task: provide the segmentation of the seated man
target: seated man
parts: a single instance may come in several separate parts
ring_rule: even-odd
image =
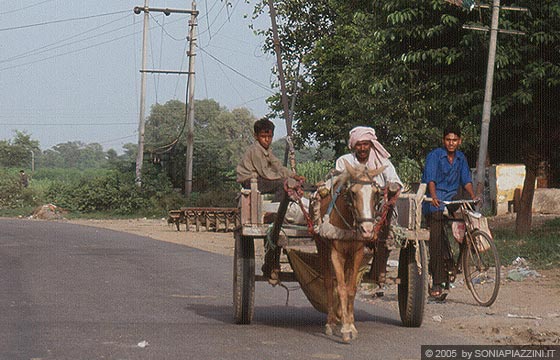
[[[273,201],[277,202],[288,201],[284,200],[287,195],[284,189],[284,182],[286,178],[291,177],[298,181],[304,181],[305,178],[296,174],[281,164],[280,160],[274,155],[270,149],[274,133],[274,124],[267,118],[263,118],[254,122],[254,135],[256,142],[247,149],[236,169],[237,175],[237,182],[241,184],[245,189],[250,189],[251,179],[256,178],[258,188],[261,193],[270,193],[274,194]],[[264,276],[269,278],[272,284],[276,284],[280,270],[280,248],[277,246],[273,246],[267,249],[262,269]],[[265,248],[267,246],[265,238]]]
[[[268,118],[263,118],[254,122],[254,135],[256,142],[248,148],[236,168],[237,180],[244,188],[249,189],[252,178],[256,178],[259,190],[263,193],[270,193],[274,194],[273,202],[280,202],[284,194],[284,179],[291,177],[299,181],[303,181],[304,177],[296,175],[290,170],[281,164],[280,160],[273,154],[270,148],[274,134],[274,124]]]
[[[444,207],[443,201],[453,200],[459,192],[460,187],[463,187],[472,199],[476,199],[473,189],[471,175],[466,156],[458,148],[462,142],[460,129],[456,127],[449,127],[444,130],[442,139],[443,147],[436,148],[429,153],[426,159],[424,171],[422,177],[422,182],[427,184],[427,193],[431,198],[431,203],[425,202],[423,206],[423,211],[426,216],[427,222],[430,232],[430,236],[428,244],[430,257],[429,262],[429,271],[432,276],[433,283],[430,292],[431,297],[439,298],[443,293],[443,285],[447,280],[445,261],[449,253],[449,244],[444,232],[444,219],[443,215]]]
[[[349,142],[348,146],[351,152],[338,158],[336,162],[336,170],[340,172],[345,171],[345,161],[352,166],[359,164],[364,164],[370,169],[377,169],[385,166],[383,172],[378,175],[373,179],[382,189],[391,184],[396,184],[398,188],[395,192],[397,192],[404,186],[396,172],[395,168],[389,159],[390,155],[388,151],[383,147],[377,139],[374,128],[359,126],[352,129],[349,134]],[[389,254],[386,242],[389,228],[387,226],[382,232],[380,240],[375,245],[375,249],[376,253],[374,262],[372,265],[369,276],[381,286],[385,281],[386,265]],[[389,225],[396,220],[396,208],[392,208],[388,216]],[[382,201],[389,201],[385,197]]]

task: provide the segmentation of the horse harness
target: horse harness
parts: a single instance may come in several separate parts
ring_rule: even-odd
[[[379,193],[380,186],[373,178],[366,174],[369,179],[367,180],[349,180],[339,185],[334,192],[334,180],[332,183],[331,188],[332,198],[327,210],[326,215],[330,215],[333,209],[335,210],[348,229],[353,229],[358,224],[365,222],[371,222],[375,223],[376,219],[372,217],[373,218],[358,217],[353,202],[353,192],[350,190],[353,185],[363,185],[370,186],[375,189],[375,193]],[[354,224],[350,225],[337,207],[336,202],[340,194],[345,194],[345,199],[347,206],[351,209],[354,220]]]

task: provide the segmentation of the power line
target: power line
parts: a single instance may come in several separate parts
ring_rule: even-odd
[[[221,26],[218,28],[214,34],[215,35],[217,35],[223,28],[229,21],[230,23],[231,18],[231,14],[228,14],[227,20],[223,22]],[[235,5],[234,7],[233,5],[232,12],[233,12],[238,5],[239,4],[239,0]],[[212,35],[209,29],[209,39],[212,39]],[[229,13],[229,10],[228,11]]]
[[[132,122],[133,123],[125,122],[120,123],[116,122],[109,123],[0,123],[0,126],[113,126],[132,125],[136,125],[136,123]]]
[[[48,25],[57,23],[61,23],[88,19],[107,16],[128,12],[131,10],[124,10],[122,11],[93,15],[85,17],[70,18],[68,19],[56,20],[45,22],[25,25],[14,27],[4,28],[0,28],[0,32],[7,31],[16,30],[33,27]]]
[[[136,135],[137,131],[135,131],[133,135],[130,135],[113,139],[102,141],[104,142],[96,142],[101,145],[113,143],[117,141],[126,139],[138,136]]]
[[[55,1],[53,0],[45,0],[38,3],[32,4],[18,9],[10,10],[5,12],[1,12],[0,15],[4,15],[8,14],[13,13],[31,8],[48,2]]]
[[[275,92],[265,85],[262,84],[255,80],[250,78],[239,71],[228,65],[204,49],[199,47],[199,49],[211,58],[220,64],[226,67],[240,76],[249,81],[255,85],[271,93],[272,94],[276,93]]]
[[[223,5],[218,12],[216,16],[212,22],[208,24],[208,31],[203,31],[198,34],[199,36],[205,34],[206,32],[210,33],[210,31],[210,26],[212,26],[218,19],[223,10],[227,7],[226,6],[230,5],[229,1],[225,1]],[[212,37],[211,34],[209,34],[210,38]]]
[[[36,55],[63,47],[95,38],[121,30],[125,28],[134,26],[130,24],[123,26],[95,35],[61,45],[55,47],[49,48],[50,47],[59,44],[63,43],[69,40],[80,36],[99,29],[103,27],[121,20],[130,16],[130,14],[128,14],[120,18],[82,32],[41,47],[21,53],[5,59],[0,60],[0,63],[3,63],[28,57]]]
[[[11,66],[3,68],[0,68],[0,72],[11,69],[44,61],[62,56],[75,53],[102,45],[120,40],[124,38],[129,37],[135,35],[140,31],[125,35],[92,45],[85,47],[66,52],[66,53],[59,54],[40,59],[21,64]]]
[[[187,35],[186,37],[186,34],[184,38],[177,38],[169,33],[165,28],[163,24],[160,24],[158,20],[154,16],[150,14],[151,18],[155,21],[157,25],[159,25],[164,33],[170,38],[176,41],[186,41]],[[180,20],[177,20],[174,22],[178,21]]]

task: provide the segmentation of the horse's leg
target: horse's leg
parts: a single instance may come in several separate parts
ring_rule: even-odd
[[[348,314],[350,321],[350,326],[353,339],[357,338],[358,332],[355,326],[354,317],[354,304],[357,291],[357,280],[359,269],[363,259],[364,255],[364,251],[363,247],[360,243],[358,247],[354,252],[352,259],[350,271],[346,284],[348,289]]]
[[[331,252],[331,258],[337,281],[337,288],[339,299],[340,306],[342,313],[342,328],[341,330],[343,341],[348,343],[351,339],[351,328],[348,316],[348,311],[347,303],[348,305],[347,288],[345,278],[345,263],[344,254],[337,249],[337,247],[333,245]]]

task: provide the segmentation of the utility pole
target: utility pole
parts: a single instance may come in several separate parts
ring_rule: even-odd
[[[490,32],[489,48],[486,79],[485,92],[483,107],[480,139],[479,152],[476,174],[476,195],[482,195],[484,187],[484,181],[485,173],[490,121],[494,71],[495,65],[495,59],[497,43],[497,33],[499,21],[500,0],[493,0],[491,25]]]
[[[146,67],[147,55],[147,44],[149,13],[148,6],[149,0],[144,0],[144,7],[143,37],[142,46],[142,55],[141,78],[141,87],[140,108],[139,115],[138,138],[138,150],[136,162],[136,176],[135,180],[136,186],[140,188],[142,183],[142,171],[144,147],[145,117],[145,104],[146,82],[146,74],[144,71]],[[139,13],[136,7],[134,11],[137,15]]]
[[[190,28],[189,35],[189,43],[190,41],[188,56],[189,56],[188,83],[188,95],[187,118],[186,150],[185,189],[185,195],[187,199],[190,197],[192,190],[193,166],[194,134],[194,87],[195,79],[194,75],[195,55],[195,48],[196,44],[195,29],[197,25],[196,20],[198,12],[196,12],[196,2],[193,0],[191,18],[189,24]]]
[[[32,174],[35,170],[35,158],[34,151],[30,149],[31,157],[31,168]]]
[[[144,153],[144,135],[146,83],[146,73],[184,74],[189,74],[189,83],[193,84],[191,87],[189,84],[189,106],[192,102],[190,97],[194,97],[194,77],[191,79],[190,77],[194,75],[194,61],[190,53],[194,55],[193,32],[193,28],[196,24],[197,13],[195,0],[192,4],[192,10],[182,9],[158,8],[150,8],[148,5],[149,0],[144,0],[144,7],[134,7],[133,11],[137,15],[144,11],[142,56],[141,81],[141,88],[140,111],[138,133],[139,131],[138,144],[138,151],[136,163],[136,185],[141,188],[142,180],[142,169]],[[147,53],[147,41],[149,26],[148,28],[149,12],[161,12],[168,16],[172,13],[176,13],[191,14],[191,22],[190,45],[189,58],[189,72],[168,70],[154,70],[146,69]],[[191,163],[192,161],[192,144],[191,146]],[[194,106],[192,116],[194,117]]]
[[[491,113],[491,108],[494,72],[497,43],[497,36],[498,32],[519,35],[523,35],[523,32],[511,30],[498,30],[499,22],[500,0],[493,0],[492,6],[492,13],[490,30],[486,27],[472,26],[466,25],[462,28],[473,30],[484,31],[490,31],[489,49],[484,100],[483,105],[479,153],[476,171],[475,186],[475,191],[477,195],[482,195],[484,190],[484,180],[485,176],[488,141]],[[503,7],[504,10],[523,11],[527,11],[527,8],[513,7]],[[474,6],[481,8],[489,8],[489,5],[482,4]]]

